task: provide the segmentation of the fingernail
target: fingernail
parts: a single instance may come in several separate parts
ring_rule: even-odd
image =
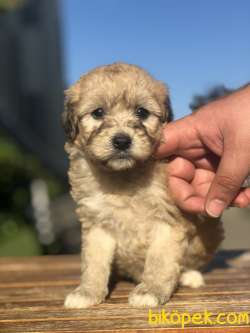
[[[212,217],[218,218],[223,212],[226,207],[226,205],[222,200],[216,199],[212,199],[208,204],[206,208],[207,213]]]

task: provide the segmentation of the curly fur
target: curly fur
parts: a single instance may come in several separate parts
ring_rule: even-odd
[[[80,286],[66,297],[65,306],[71,308],[84,308],[103,301],[108,292],[108,283],[112,268],[122,275],[132,278],[138,284],[129,297],[129,303],[133,306],[155,306],[166,303],[179,283],[193,287],[197,287],[203,284],[202,276],[197,270],[204,266],[213,256],[223,237],[223,230],[219,220],[202,216],[188,215],[180,211],[173,202],[167,188],[166,169],[166,162],[153,160],[152,156],[156,146],[159,142],[164,121],[169,121],[172,116],[167,88],[139,67],[125,64],[115,64],[97,68],[85,75],[66,92],[65,112],[63,118],[68,140],[65,146],[70,161],[69,176],[72,189],[72,196],[77,205],[77,214],[82,226],[82,270]],[[121,132],[131,136],[132,144],[125,156],[116,151],[112,145],[112,137]],[[141,121],[135,114],[136,107],[143,107],[150,111],[149,117]],[[94,119],[91,112],[100,107],[105,110],[105,117],[101,119]]]

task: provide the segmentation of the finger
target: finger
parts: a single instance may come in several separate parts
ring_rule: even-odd
[[[206,198],[215,175],[216,174],[212,171],[201,169],[196,169],[195,172],[195,176],[192,182],[192,186],[195,188],[197,194],[205,198]]]
[[[212,154],[207,154],[203,157],[199,158],[194,161],[193,162],[196,168],[212,171],[216,171],[218,169],[219,161],[219,157],[211,153]]]
[[[177,157],[168,163],[167,168],[168,176],[170,177],[172,176],[183,179],[188,182],[191,182],[194,177],[195,172],[195,168],[193,164],[189,161],[181,157]]]
[[[248,206],[249,204],[250,206],[250,188],[248,188],[244,190],[245,193],[248,198],[249,202]]]
[[[230,204],[237,194],[244,180],[247,176],[249,172],[249,164],[247,152],[241,150],[243,149],[237,145],[231,145],[231,148],[226,147],[213,182],[212,183],[207,197],[205,209],[208,214],[213,217],[219,217],[222,213],[225,208]]]
[[[157,157],[161,158],[175,154],[181,155],[182,151],[188,148],[197,147],[201,147],[202,146],[199,139],[195,126],[195,121],[193,115],[190,115],[178,120],[171,123],[167,124],[163,130],[163,136],[162,141],[160,145],[157,149],[156,154]]]
[[[178,206],[180,208],[185,211],[189,213],[199,213],[204,212],[204,205],[205,201],[204,198],[200,197],[201,196],[196,195],[195,191],[191,184],[190,184],[184,180],[176,177],[170,177],[168,183],[170,193],[175,202]]]
[[[235,206],[241,208],[247,208],[250,204],[250,189],[245,189],[239,193],[236,197],[233,202],[233,206]]]

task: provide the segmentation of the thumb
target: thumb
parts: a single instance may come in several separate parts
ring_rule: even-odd
[[[207,196],[206,203],[205,207],[207,214],[213,217],[219,217],[227,206],[229,206],[232,201],[237,194],[242,184],[248,175],[250,166],[249,165],[249,158],[246,149],[237,147],[231,147],[232,148],[225,149],[216,174],[214,179],[211,185],[209,192]]]
[[[179,120],[174,121],[166,125],[163,130],[161,139],[160,144],[155,154],[157,158],[161,158],[176,154],[182,155],[182,151],[193,146],[197,145],[197,133],[195,124],[195,120],[192,114]]]

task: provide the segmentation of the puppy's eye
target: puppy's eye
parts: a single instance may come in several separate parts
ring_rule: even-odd
[[[105,113],[105,111],[101,108],[99,108],[91,112],[92,117],[95,119],[102,119],[104,117]]]
[[[135,113],[137,117],[141,119],[142,120],[143,120],[147,119],[149,115],[149,111],[147,109],[140,107],[138,108],[137,108]]]

